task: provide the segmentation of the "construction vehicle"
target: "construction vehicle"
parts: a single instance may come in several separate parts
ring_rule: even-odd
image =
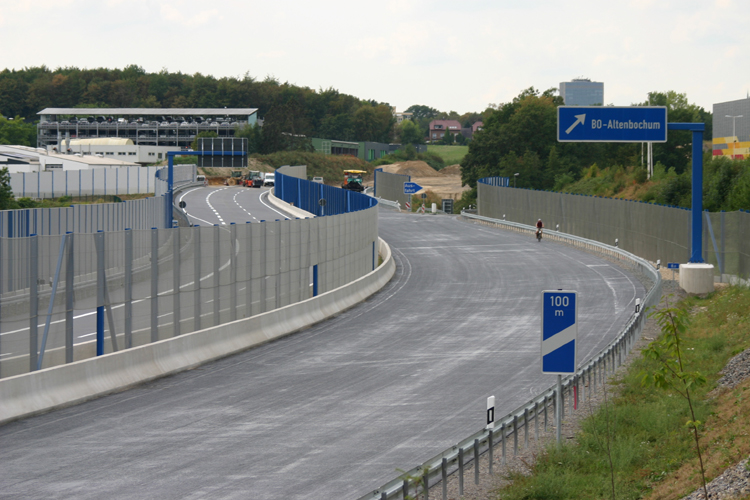
[[[231,175],[226,180],[225,185],[242,185],[243,183],[242,171],[238,170],[233,170],[235,171],[231,171]]]
[[[342,189],[345,189],[357,192],[361,192],[364,191],[363,180],[363,175],[368,173],[367,171],[357,170],[344,170],[344,181],[342,184]]]
[[[250,171],[244,179],[244,186],[249,187],[254,187],[260,188],[263,184],[263,180],[261,176],[259,171]]]

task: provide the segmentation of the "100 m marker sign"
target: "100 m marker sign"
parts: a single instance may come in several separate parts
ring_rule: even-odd
[[[541,346],[542,372],[549,374],[570,374],[575,373],[576,365],[577,311],[577,292],[571,291],[557,290],[557,291],[542,291],[542,333]]]

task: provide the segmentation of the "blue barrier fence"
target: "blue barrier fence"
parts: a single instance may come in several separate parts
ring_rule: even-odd
[[[510,187],[510,177],[489,177],[483,178],[478,180],[477,182],[488,185],[492,186],[503,187]]]
[[[275,174],[275,187],[274,194],[282,200],[317,216],[337,215],[366,209],[377,205],[377,200],[367,195],[301,179],[287,175],[282,174],[277,170]]]

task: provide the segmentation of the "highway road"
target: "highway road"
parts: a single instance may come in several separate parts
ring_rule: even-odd
[[[192,224],[203,225],[225,225],[232,222],[241,223],[290,218],[287,214],[276,208],[268,202],[267,198],[270,188],[251,188],[230,186],[228,187],[214,187],[196,188],[184,191],[177,196],[177,202],[185,201],[186,205],[185,210]]]
[[[380,234],[391,246],[398,266],[395,277],[385,288],[360,305],[304,331],[208,365],[94,401],[0,427],[0,490],[4,496],[22,498],[204,498],[303,499],[357,498],[484,426],[486,396],[496,395],[498,416],[506,413],[554,382],[554,376],[542,375],[539,366],[541,290],[562,288],[579,291],[579,363],[604,348],[632,315],[635,299],[646,293],[635,279],[595,256],[547,241],[537,242],[533,237],[473,224],[448,216],[419,216],[380,209]]]

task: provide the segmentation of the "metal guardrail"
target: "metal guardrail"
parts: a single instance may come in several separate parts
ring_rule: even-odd
[[[480,457],[488,455],[490,475],[498,444],[502,455],[502,464],[506,462],[507,451],[512,439],[513,455],[517,454],[522,433],[524,448],[528,447],[530,428],[533,420],[535,439],[539,438],[540,417],[546,431],[548,424],[548,415],[553,418],[557,387],[556,383],[537,396],[496,421],[494,429],[482,429],[451,447],[360,498],[359,500],[403,500],[421,493],[427,500],[430,487],[442,482],[442,499],[447,499],[447,477],[455,473],[459,474],[459,495],[463,495],[464,473],[467,464],[473,463],[475,485],[479,483]],[[575,402],[586,399],[587,387],[589,396],[601,386],[608,374],[620,366],[638,339],[644,326],[646,309],[657,304],[661,296],[661,278],[659,273],[648,261],[618,248],[559,232],[546,231],[543,238],[568,244],[634,265],[651,282],[641,308],[633,316],[612,343],[579,368],[575,374],[564,379],[561,394],[561,414],[565,415],[565,398],[568,398],[568,412]],[[535,233],[536,227],[462,212],[461,216],[490,225],[502,226],[513,231]]]
[[[377,199],[379,203],[389,207],[398,209],[400,212],[401,208],[400,204],[396,201],[387,200],[379,197]]]

